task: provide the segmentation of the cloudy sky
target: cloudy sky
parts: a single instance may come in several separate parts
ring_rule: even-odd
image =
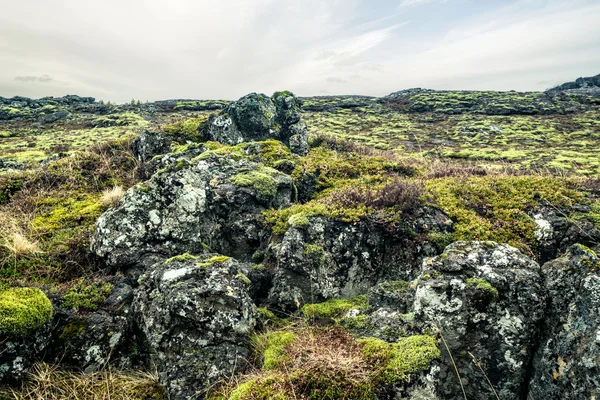
[[[173,98],[212,98],[235,99],[251,91],[270,93],[276,90],[289,89],[301,95],[349,94],[384,95],[397,90],[414,87],[445,89],[542,90],[562,82],[600,73],[600,0],[590,0],[101,0],[0,0],[0,96],[22,95],[32,97],[78,94],[116,102]]]

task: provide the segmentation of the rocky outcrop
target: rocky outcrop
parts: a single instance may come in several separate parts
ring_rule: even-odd
[[[339,296],[349,297],[364,293],[372,286],[384,280],[411,280],[418,275],[417,267],[423,257],[437,254],[436,250],[429,242],[418,239],[417,235],[425,236],[429,231],[446,232],[452,230],[452,221],[439,210],[423,208],[411,219],[407,218],[404,228],[389,233],[383,225],[366,221],[355,224],[336,221],[323,217],[307,217],[303,215],[295,215],[290,218],[290,227],[280,240],[272,242],[270,250],[271,255],[265,263],[275,265],[272,289],[269,294],[269,302],[277,309],[288,311],[296,310],[301,304],[319,302]]]
[[[533,400],[588,399],[600,397],[600,260],[594,252],[582,245],[574,245],[561,257],[545,264],[542,268],[547,296],[546,316],[543,322],[540,346],[535,356],[528,398]]]
[[[252,141],[260,141],[268,139],[275,139],[280,140],[290,147],[293,152],[304,156],[308,150],[308,130],[301,118],[301,102],[291,92],[276,92],[272,99],[263,94],[252,93],[228,105],[221,114],[211,117],[206,128],[205,139],[231,145]]]
[[[596,243],[600,243],[600,231],[592,222],[582,218],[576,220],[567,216],[569,211],[565,212],[552,206],[541,206],[530,213],[537,226],[535,234],[538,245],[538,260],[542,263],[553,259],[560,256],[571,246],[577,243],[583,244],[591,246]],[[591,211],[589,206],[585,205],[575,205],[573,211],[581,216],[587,216]]]
[[[92,312],[80,313],[69,310],[61,310],[55,315],[51,340],[45,352],[44,360],[53,365],[60,363],[62,366],[75,368],[88,372],[95,372],[111,366],[121,369],[126,369],[132,366],[134,349],[136,345],[135,331],[133,327],[133,316],[131,310],[131,304],[133,297],[133,288],[122,281],[114,287],[112,292],[100,309]]]
[[[426,260],[416,288],[414,304],[415,321],[424,327],[428,326],[438,330],[449,352],[442,347],[442,363],[431,372],[440,398],[451,400],[464,398],[455,370],[459,371],[467,399],[486,399],[495,398],[495,392],[503,400],[523,398],[527,384],[527,369],[536,344],[539,323],[544,314],[544,296],[539,265],[511,246],[490,242],[456,242],[447,248],[441,256]]]
[[[293,182],[290,176],[244,159],[238,160],[208,153],[190,161],[185,159],[156,174],[148,181],[129,190],[119,204],[99,218],[92,243],[92,250],[110,265],[123,267],[139,263],[147,265],[157,258],[163,258],[187,252],[196,253],[209,249],[241,259],[247,259],[259,245],[260,212],[269,207],[280,208],[289,205],[293,195]]]
[[[565,90],[584,89],[593,89],[600,90],[600,74],[592,77],[581,77],[573,81],[564,83],[549,90],[553,91]]]
[[[161,383],[165,384],[172,400],[203,398],[202,391],[221,379],[231,377],[234,372],[243,368],[249,355],[249,337],[256,323],[256,309],[248,293],[249,282],[246,276],[248,268],[228,257],[211,254],[195,257],[186,254],[156,265],[139,279],[141,284],[135,295],[134,304],[135,315],[149,347],[152,363],[157,367]]]
[[[53,312],[53,307],[50,301],[42,291],[32,288],[9,288],[0,290],[0,383],[13,382],[22,378],[48,344]]]
[[[133,152],[138,162],[138,175],[143,179],[148,179],[155,171],[148,164],[155,156],[163,154],[169,153],[171,149],[171,141],[166,136],[159,132],[149,131],[148,130],[143,132],[134,139],[132,147],[133,147]]]

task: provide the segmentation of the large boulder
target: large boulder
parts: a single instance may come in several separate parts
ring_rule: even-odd
[[[454,242],[440,256],[426,260],[416,288],[414,305],[415,321],[419,324],[439,331],[448,351],[442,351],[442,362],[433,375],[440,398],[449,400],[465,398],[455,371],[458,369],[467,399],[488,399],[495,398],[494,390],[500,399],[511,400],[521,398],[527,387],[527,368],[536,344],[538,329],[544,310],[544,295],[542,291],[539,265],[511,246],[489,242]]]
[[[355,224],[332,220],[328,218],[298,214],[290,217],[290,227],[284,235],[271,243],[270,251],[265,264],[275,266],[272,289],[269,294],[269,301],[275,309],[286,311],[296,310],[301,304],[318,302],[337,297],[349,297],[364,293],[372,286],[379,282],[387,280],[412,280],[417,276],[423,257],[429,257],[437,254],[435,247],[429,242],[417,238],[426,236],[431,231],[446,232],[452,229],[452,221],[438,209],[422,208],[415,213],[418,215],[406,219],[404,228],[390,232],[385,225],[367,220]]]
[[[208,249],[242,259],[249,258],[258,246],[260,241],[261,211],[268,208],[281,208],[289,205],[292,200],[294,187],[292,178],[275,170],[244,159],[221,157],[208,152],[192,160],[182,159],[164,170],[157,173],[149,180],[129,190],[116,207],[109,210],[98,219],[92,242],[92,250],[110,265],[123,267],[142,263],[145,267],[159,259],[187,252],[198,253]]]
[[[250,354],[249,337],[256,323],[257,311],[248,293],[250,283],[247,277],[248,267],[228,257],[212,254],[197,257],[185,254],[159,264],[140,278],[141,287],[136,291],[134,302],[135,316],[148,344],[151,361],[157,367],[160,381],[166,387],[172,400],[199,398],[203,390],[223,379],[231,377],[234,372],[243,369]]]
[[[574,245],[561,257],[547,263],[542,267],[547,295],[547,311],[543,323],[540,345],[534,359],[528,399],[537,400],[571,399],[576,400],[600,398],[600,260],[594,252],[582,245]]]
[[[282,140],[294,153],[305,155],[308,151],[308,130],[301,118],[301,102],[290,92],[276,92],[272,99],[263,94],[251,93],[234,102],[230,103],[221,114],[211,117],[205,130],[205,139],[231,145],[252,141],[260,141],[268,139]]]
[[[0,290],[0,383],[14,382],[22,378],[31,366],[39,357],[48,344],[53,312],[53,306],[45,294],[38,289],[28,288],[10,288]]]
[[[138,173],[143,179],[147,179],[154,171],[149,170],[147,163],[151,161],[155,156],[163,154],[169,153],[171,149],[171,140],[161,133],[147,130],[136,137],[133,142],[133,152],[138,162]]]

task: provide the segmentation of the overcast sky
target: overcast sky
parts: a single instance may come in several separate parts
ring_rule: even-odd
[[[179,98],[235,99],[251,91],[270,93],[287,88],[300,95],[360,94],[381,96],[400,89],[419,87],[439,89],[543,90],[556,84],[600,73],[600,0],[186,0],[0,0],[0,96],[24,95],[30,97],[76,94],[117,102]]]

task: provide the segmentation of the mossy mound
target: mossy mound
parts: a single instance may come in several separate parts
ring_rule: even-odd
[[[53,313],[53,308],[51,303],[47,296],[40,290],[35,288],[11,288],[0,291],[0,336],[18,336],[25,335],[32,331],[41,327],[48,323],[52,317]]]

